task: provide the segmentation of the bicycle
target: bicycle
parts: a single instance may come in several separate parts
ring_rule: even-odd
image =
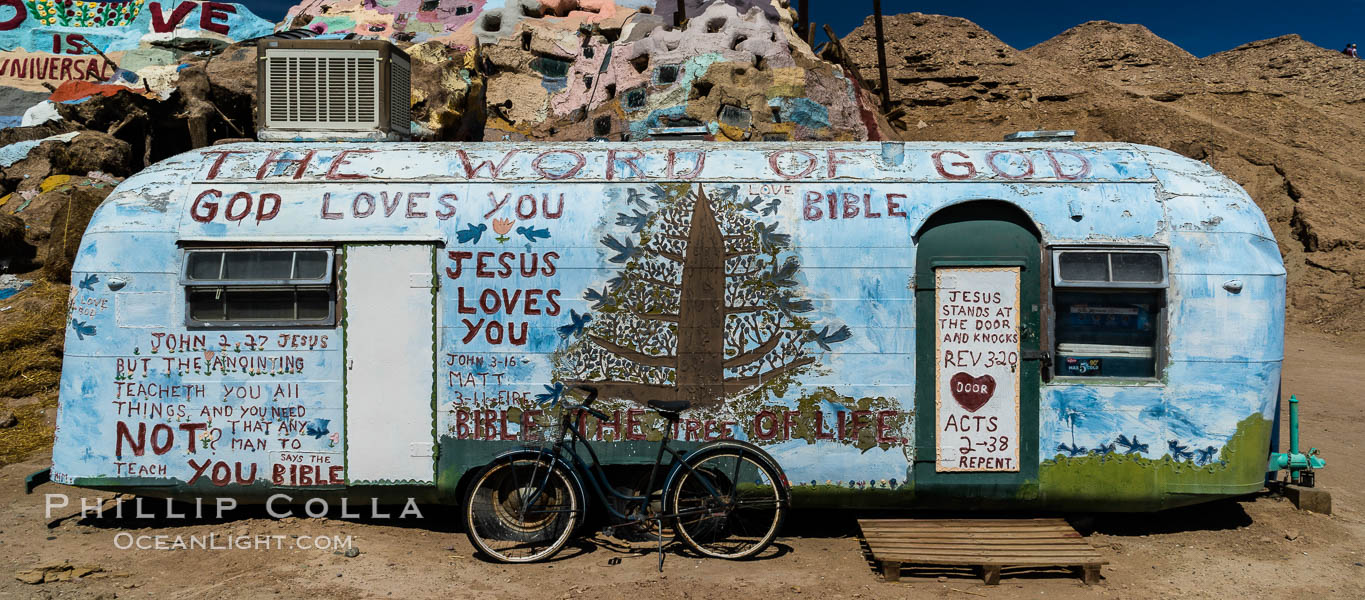
[[[758,555],[773,542],[788,509],[789,491],[784,474],[774,460],[757,446],[736,440],[716,440],[685,453],[669,446],[670,434],[691,401],[649,401],[647,405],[668,421],[642,495],[623,493],[613,486],[586,436],[572,424],[582,422],[585,414],[606,422],[612,418],[590,406],[597,397],[597,388],[578,386],[588,397],[580,404],[562,404],[558,432],[551,443],[503,452],[480,471],[471,484],[464,503],[465,531],[474,547],[498,562],[529,563],[550,558],[562,548],[586,515],[588,489],[603,506],[610,524],[605,531],[610,535],[618,528],[645,530],[658,542],[660,570],[662,566],[667,526],[694,551],[704,556],[729,559],[746,559]],[[652,493],[667,452],[670,456],[659,496]],[[579,453],[580,442],[592,461],[590,466]]]

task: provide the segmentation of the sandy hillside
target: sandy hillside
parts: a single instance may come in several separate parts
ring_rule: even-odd
[[[886,17],[888,66],[893,104],[907,108],[898,125],[906,140],[996,140],[1013,131],[1033,129],[1075,129],[1082,141],[1126,141],[1161,146],[1209,163],[1244,186],[1267,214],[1289,270],[1291,319],[1332,331],[1365,331],[1365,323],[1352,317],[1365,303],[1365,178],[1365,63],[1290,36],[1252,43],[1199,60],[1141,26],[1098,22],[1082,24],[1028,50],[1016,50],[971,22],[960,18],[915,13]],[[876,55],[871,18],[842,40],[862,72],[875,80]]]

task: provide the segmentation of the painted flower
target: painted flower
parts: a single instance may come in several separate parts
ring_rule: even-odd
[[[333,432],[328,436],[329,442],[329,447],[335,447],[339,442],[339,432]]]
[[[506,242],[509,239],[506,235],[511,229],[514,223],[513,219],[494,219],[492,222],[493,229],[499,236],[495,239],[500,243]]]

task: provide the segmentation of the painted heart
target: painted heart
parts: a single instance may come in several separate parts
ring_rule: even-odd
[[[951,377],[950,382],[951,393],[959,405],[970,412],[975,412],[987,403],[991,398],[995,390],[996,382],[991,375],[983,375],[979,377],[973,377],[964,372],[958,372]]]

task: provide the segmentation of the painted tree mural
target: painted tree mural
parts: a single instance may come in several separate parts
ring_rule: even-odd
[[[617,230],[601,238],[609,262],[622,269],[601,288],[584,292],[593,309],[559,330],[566,344],[557,361],[556,378],[566,384],[595,384],[604,395],[643,403],[649,400],[690,400],[695,407],[715,406],[726,398],[785,377],[816,363],[815,346],[824,351],[852,336],[847,326],[819,328],[807,315],[815,310],[811,301],[800,297],[797,276],[801,267],[791,247],[791,238],[758,218],[776,212],[777,200],[740,202],[738,186],[711,187],[668,184],[626,190],[626,208],[615,217]]]

